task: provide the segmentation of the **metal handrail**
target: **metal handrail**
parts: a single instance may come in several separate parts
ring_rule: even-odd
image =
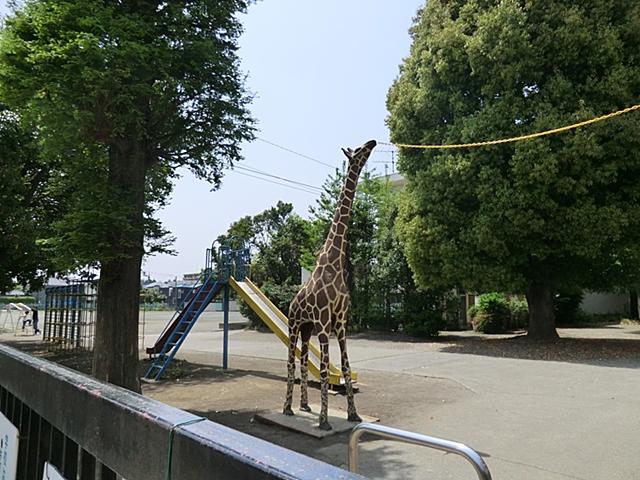
[[[358,470],[358,446],[359,438],[365,433],[369,433],[384,438],[427,447],[459,455],[472,464],[480,480],[491,480],[491,474],[486,464],[480,455],[476,451],[464,444],[421,434],[402,430],[377,424],[369,423],[361,423],[354,428],[351,433],[348,444],[348,456],[349,470],[356,474]]]

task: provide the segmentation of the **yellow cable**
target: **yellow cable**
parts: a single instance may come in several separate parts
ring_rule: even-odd
[[[460,144],[438,145],[421,145],[396,143],[378,142],[379,144],[384,145],[395,146],[401,148],[428,149],[452,149],[476,147],[516,142],[517,141],[526,140],[559,133],[612,118],[632,111],[640,109],[640,103],[627,108],[574,124],[561,127],[545,131],[514,137],[502,139],[478,142]]]

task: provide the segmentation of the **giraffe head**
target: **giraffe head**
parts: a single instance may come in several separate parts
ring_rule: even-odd
[[[349,165],[354,166],[360,170],[364,165],[368,159],[373,149],[378,143],[374,140],[370,140],[360,147],[359,147],[354,150],[350,148],[342,149],[343,153],[346,155],[349,160]]]

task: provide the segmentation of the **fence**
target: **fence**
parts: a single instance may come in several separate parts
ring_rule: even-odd
[[[0,410],[20,431],[17,480],[41,480],[45,461],[52,462],[68,480],[167,479],[178,480],[215,478],[220,479],[358,479],[362,477],[247,435],[131,392],[96,380],[58,365],[28,355],[0,344]]]

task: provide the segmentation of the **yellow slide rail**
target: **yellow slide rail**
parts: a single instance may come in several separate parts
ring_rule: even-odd
[[[238,294],[283,343],[287,348],[289,343],[288,326],[288,319],[266,296],[253,282],[246,278],[241,283],[231,276],[230,285]],[[315,343],[309,342],[309,370],[316,378],[320,379],[320,349]],[[329,383],[333,385],[343,385],[344,381],[340,369],[330,362],[329,367]],[[357,382],[357,373],[352,370],[352,380]],[[296,357],[300,358],[300,347],[296,345]]]

